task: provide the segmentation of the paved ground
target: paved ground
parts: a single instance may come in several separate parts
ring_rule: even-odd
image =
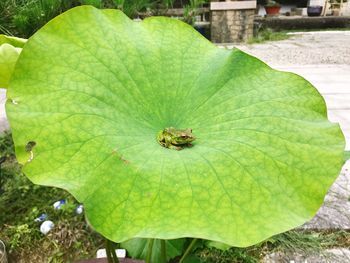
[[[264,44],[244,45],[235,46],[258,57],[272,66],[289,66],[312,65],[327,65],[331,64],[336,65],[346,65],[350,66],[350,49],[349,45],[350,41],[350,31],[319,31],[316,32],[288,33],[292,36],[289,39],[281,41],[268,42]]]
[[[266,256],[262,262],[265,263],[346,263],[350,262],[350,250],[346,248],[338,248],[336,249],[330,249],[323,251],[320,253],[316,253],[308,255],[305,255],[301,253],[296,252],[287,254],[279,252],[276,252]]]

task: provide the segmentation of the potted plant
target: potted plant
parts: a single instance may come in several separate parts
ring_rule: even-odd
[[[281,8],[281,6],[278,2],[271,0],[272,1],[267,1],[266,5],[264,5],[265,10],[267,15],[278,15]]]

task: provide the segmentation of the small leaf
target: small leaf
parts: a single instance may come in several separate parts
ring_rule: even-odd
[[[0,88],[7,88],[11,76],[20,53],[20,49],[14,47],[8,44],[2,44],[0,47]]]
[[[27,41],[27,39],[20,38],[8,36],[0,34],[0,45],[5,44],[5,43],[8,44],[12,45],[13,47],[22,48],[23,48],[25,44]]]
[[[191,255],[187,257],[186,257],[184,261],[182,262],[185,263],[199,263],[201,262],[200,258],[199,258],[195,256]]]
[[[344,153],[344,157],[345,161],[350,160],[350,151],[345,151]]]
[[[81,3],[84,5],[91,5],[97,8],[101,8],[102,5],[102,1],[100,0],[81,0]]]
[[[0,88],[7,88],[16,63],[20,53],[26,41],[26,39],[17,38],[15,37],[11,37],[4,35],[0,35]]]
[[[231,248],[233,246],[230,246],[226,244],[220,242],[212,241],[208,241],[205,243],[206,247],[211,248],[215,248],[225,251]]]

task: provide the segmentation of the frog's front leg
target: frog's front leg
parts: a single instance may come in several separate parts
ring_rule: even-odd
[[[183,149],[183,147],[174,145],[170,143],[169,144],[168,146],[165,146],[170,149],[181,150]]]
[[[167,145],[166,139],[163,134],[162,132],[159,132],[157,136],[157,140],[160,145],[164,147],[167,147],[166,143]]]

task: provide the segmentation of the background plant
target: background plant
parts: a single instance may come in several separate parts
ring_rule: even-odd
[[[15,35],[26,38],[30,37],[33,33],[54,17],[79,3],[75,1],[65,0],[2,0],[0,6],[0,21],[1,29],[2,33]]]
[[[203,6],[205,4],[209,2],[208,0],[190,0],[189,3],[190,4],[185,5],[184,10],[184,22],[185,22],[193,26],[196,20],[196,16],[200,14],[199,12],[199,8]]]
[[[83,5],[91,5],[98,8],[116,8],[121,10],[132,18],[138,17],[141,12],[149,12],[149,15],[156,14],[161,14],[161,10],[165,11],[167,9],[173,7],[174,0],[135,0],[131,1],[121,0],[1,0],[0,5],[0,33],[11,35],[15,35],[21,37],[28,38],[40,28],[54,17],[67,10],[76,6]]]

